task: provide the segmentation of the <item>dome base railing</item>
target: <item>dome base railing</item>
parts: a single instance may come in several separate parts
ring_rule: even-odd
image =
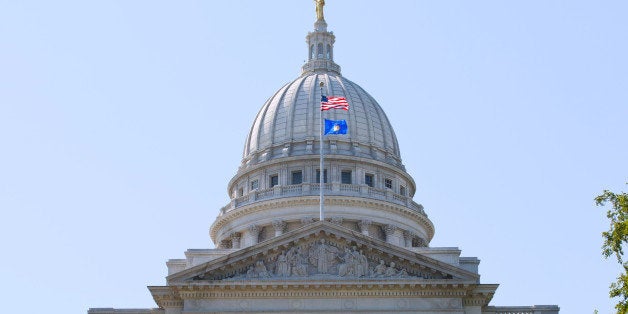
[[[326,196],[341,196],[362,197],[371,199],[382,200],[405,206],[410,209],[427,217],[423,209],[423,206],[413,201],[411,197],[395,193],[389,189],[378,189],[365,185],[330,183],[324,184],[324,192]],[[220,209],[220,215],[243,206],[251,204],[256,202],[285,197],[310,196],[315,196],[319,195],[320,189],[320,184],[316,183],[305,183],[301,184],[280,186],[278,185],[272,188],[260,190],[253,190],[246,195],[235,198],[227,205]]]

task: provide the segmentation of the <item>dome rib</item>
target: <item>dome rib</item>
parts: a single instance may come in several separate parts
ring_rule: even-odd
[[[368,134],[367,138],[369,146],[370,145],[375,144],[374,138],[375,138],[373,131],[372,123],[371,119],[367,119],[366,114],[364,118],[366,120],[366,124],[367,124],[366,130]],[[358,91],[358,88],[351,82],[349,85],[351,86],[356,96],[360,101],[361,102],[359,102],[362,107],[362,112],[367,113],[365,112],[369,112],[371,108],[367,108],[367,104],[366,103]],[[356,122],[356,129],[359,125],[358,122],[357,124]],[[358,132],[358,136],[360,135]],[[359,142],[359,137],[358,140]]]
[[[301,155],[318,155],[318,147],[320,147],[320,95],[319,82],[325,83],[323,92],[329,95],[346,97],[350,105],[349,111],[339,110],[330,110],[323,113],[325,118],[338,120],[346,118],[350,131],[345,135],[330,135],[329,139],[336,140],[338,144],[325,154],[356,156],[382,161],[403,169],[397,140],[389,120],[383,110],[372,96],[357,84],[337,74],[329,72],[305,74],[283,86],[265,102],[256,117],[243,150],[243,164],[256,164],[278,158]]]

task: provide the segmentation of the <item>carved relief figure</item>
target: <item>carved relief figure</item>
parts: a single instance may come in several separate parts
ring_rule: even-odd
[[[354,276],[355,274],[355,265],[356,263],[355,258],[352,252],[347,248],[345,248],[344,255],[340,258],[344,263],[340,264],[338,268],[338,275],[341,276]]]
[[[325,244],[325,240],[321,239],[319,244],[315,245],[310,248],[309,254],[309,258],[310,262],[317,267],[317,272],[321,274],[325,274],[329,273],[331,267],[335,266],[335,259],[337,255],[338,249],[332,246]]]
[[[377,277],[381,277],[385,275],[386,273],[387,268],[383,260],[380,260],[380,263],[375,267],[373,272],[373,276]]]
[[[397,275],[397,270],[395,268],[395,263],[393,262],[391,262],[389,267],[386,270],[385,274],[387,277],[391,277]]]
[[[270,277],[270,274],[267,269],[263,261],[262,260],[258,260],[260,261],[257,261],[254,270],[254,272],[256,276],[261,278]]]
[[[359,251],[358,260],[358,266],[359,264],[358,271],[358,276],[364,276],[368,275],[369,270],[369,266],[367,257],[364,255],[362,250]]]
[[[255,274],[254,266],[249,266],[248,271],[247,269],[246,277],[249,278],[256,278],[257,276],[256,272]]]
[[[292,272],[292,275],[297,276],[307,276],[307,264],[306,259],[303,254],[301,247],[296,247],[296,251],[294,247],[289,250],[288,254],[288,258]]]
[[[290,266],[288,262],[288,260],[284,252],[282,252],[277,258],[275,274],[278,276],[290,276]]]
[[[409,275],[407,269],[399,268],[393,261],[387,266],[385,260],[379,260],[379,264],[371,269],[369,260],[362,250],[358,251],[357,246],[345,247],[341,253],[339,248],[324,239],[321,239],[308,245],[291,247],[287,250],[283,250],[271,260],[271,264],[267,267],[263,259],[258,260],[247,268],[231,278],[260,278],[258,279],[285,277],[305,277],[316,274],[326,274],[341,277],[359,277],[382,278],[416,277],[429,278],[434,278],[425,272]],[[203,275],[199,275],[197,280],[203,279]]]

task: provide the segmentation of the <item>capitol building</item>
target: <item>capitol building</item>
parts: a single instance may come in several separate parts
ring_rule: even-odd
[[[436,230],[426,209],[414,200],[416,186],[413,177],[406,172],[396,135],[383,109],[371,95],[357,84],[341,75],[341,67],[334,62],[335,35],[329,30],[323,14],[324,1],[318,0],[314,28],[306,37],[307,62],[303,65],[301,75],[269,97],[259,110],[245,139],[242,161],[234,176],[227,184],[230,202],[223,207],[208,230],[216,249],[187,249],[184,258],[168,260],[165,285],[148,287],[156,303],[155,308],[143,309],[91,308],[88,314],[299,313],[419,313],[460,314],[500,313],[555,314],[560,311],[557,305],[495,306],[490,303],[498,287],[496,283],[480,283],[479,258],[462,256],[458,248],[429,246]],[[346,120],[346,134],[321,135],[322,119]],[[349,105],[348,110],[336,109],[321,111],[321,96],[345,97]]]

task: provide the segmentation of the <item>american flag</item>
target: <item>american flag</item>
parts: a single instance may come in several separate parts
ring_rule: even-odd
[[[321,111],[323,111],[333,109],[339,109],[348,110],[349,106],[349,104],[346,99],[345,97],[327,96],[322,96],[321,99]]]

